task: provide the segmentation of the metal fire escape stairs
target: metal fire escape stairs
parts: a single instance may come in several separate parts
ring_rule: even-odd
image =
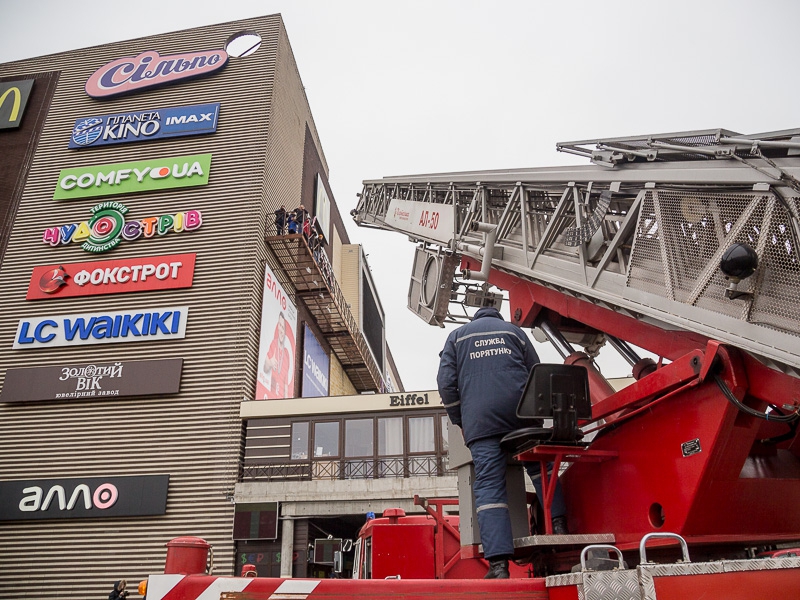
[[[800,377],[800,260],[800,129],[747,136],[718,129],[669,134],[558,143],[557,150],[589,158],[590,165],[418,175],[365,181],[353,217],[357,225],[401,232],[419,245],[416,253],[439,259],[437,274],[424,273],[426,259],[415,260],[409,307],[430,323],[439,325],[468,318],[464,305],[478,306],[492,298],[488,280],[528,280],[560,297],[580,300],[679,335],[702,337],[734,345],[772,368]],[[720,262],[730,249],[758,257],[752,273],[722,273]],[[620,336],[605,336],[631,364],[637,359]],[[454,267],[463,260],[470,265],[460,276],[473,282],[459,280]],[[632,341],[659,356],[665,353]]]
[[[271,265],[280,283],[291,295],[295,301],[302,301],[313,318],[357,392],[382,392],[385,386],[381,369],[377,363],[335,277],[333,267],[323,250],[314,255],[302,234],[266,236],[265,241],[275,259]]]

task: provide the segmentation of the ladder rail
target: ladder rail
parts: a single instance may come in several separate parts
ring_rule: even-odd
[[[682,329],[738,346],[786,372],[800,373],[800,307],[794,299],[800,284],[797,232],[800,228],[800,194],[784,182],[800,176],[800,153],[761,161],[758,157],[746,159],[748,163],[759,162],[759,170],[739,160],[668,161],[636,163],[610,169],[598,165],[424,175],[366,181],[353,216],[357,223],[402,232],[410,238],[479,260],[483,235],[474,231],[473,223],[482,222],[498,226],[492,267],[627,314],[635,314],[666,329]],[[398,226],[386,213],[393,198],[424,202],[452,213],[452,231],[432,236]],[[748,243],[757,253],[761,264],[754,275],[740,284],[749,292],[734,300],[724,296],[728,283],[717,267],[723,252],[733,243]],[[793,153],[794,136],[782,151]],[[764,176],[763,169],[776,175],[776,179]]]

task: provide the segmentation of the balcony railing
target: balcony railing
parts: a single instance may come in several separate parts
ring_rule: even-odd
[[[343,459],[279,462],[245,465],[243,469],[242,481],[271,481],[372,479],[418,477],[439,477],[450,474],[448,456],[426,455],[414,456],[353,459]]]

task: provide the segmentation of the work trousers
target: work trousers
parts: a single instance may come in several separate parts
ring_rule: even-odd
[[[502,436],[474,440],[469,446],[475,469],[475,477],[473,491],[484,555],[487,559],[513,555],[514,549],[506,486],[506,473],[508,454],[499,447]],[[542,503],[544,498],[540,473],[540,464],[536,462],[525,462],[524,466]],[[551,509],[553,518],[566,515],[566,507],[560,483],[558,481]]]

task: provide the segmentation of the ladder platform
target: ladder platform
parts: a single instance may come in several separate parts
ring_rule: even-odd
[[[515,549],[542,547],[584,546],[594,544],[612,544],[616,541],[613,533],[606,533],[604,534],[580,534],[558,535],[534,535],[517,538],[513,541]]]
[[[582,547],[593,544],[615,544],[615,537],[613,533],[603,533],[601,534],[580,534],[558,535],[536,535],[514,538],[513,543],[515,550],[520,550],[537,548],[568,547]],[[484,558],[483,544],[473,544],[461,546],[461,557],[465,559],[470,558]]]

